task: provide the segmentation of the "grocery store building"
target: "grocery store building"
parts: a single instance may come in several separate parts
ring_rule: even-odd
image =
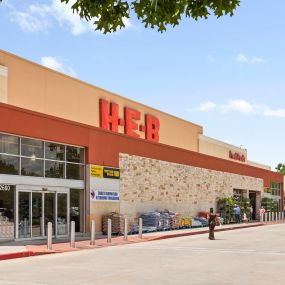
[[[283,209],[283,176],[270,170],[270,167],[247,160],[247,150],[204,136],[202,127],[104,90],[0,50],[0,239],[43,238],[46,234],[46,225],[49,221],[53,222],[54,235],[58,237],[68,235],[70,220],[76,221],[76,232],[88,232],[91,218],[96,220],[97,231],[101,231],[101,219],[103,214],[115,211],[134,219],[137,215],[148,211],[168,209],[187,215],[195,215],[200,211],[204,211],[216,206],[216,199],[235,195],[250,198],[256,213],[260,205],[262,196],[269,195],[278,202],[279,209]]]

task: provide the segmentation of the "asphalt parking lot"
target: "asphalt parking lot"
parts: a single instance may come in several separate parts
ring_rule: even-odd
[[[119,285],[162,284],[166,285],[171,284],[259,284],[283,284],[285,277],[285,224],[279,224],[260,227],[227,231],[216,233],[216,240],[210,241],[205,234],[134,244],[125,245],[43,256],[1,261],[0,266],[0,284],[16,285],[51,284],[77,284],[85,285],[90,284]]]

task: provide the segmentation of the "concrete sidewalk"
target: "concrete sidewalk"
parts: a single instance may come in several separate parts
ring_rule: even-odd
[[[75,242],[75,248],[71,248],[69,242],[54,243],[52,249],[53,250],[48,250],[46,244],[34,244],[31,240],[29,245],[18,246],[8,245],[0,246],[0,261],[15,258],[25,257],[43,254],[59,253],[82,250],[85,249],[96,249],[109,246],[113,246],[133,243],[137,243],[163,239],[208,233],[208,227],[204,227],[202,228],[198,228],[184,229],[169,231],[164,231],[149,233],[144,233],[142,239],[138,239],[138,235],[129,235],[128,240],[129,241],[125,241],[122,236],[112,237],[112,243],[107,243],[106,237],[102,238],[96,239],[96,246],[90,246],[90,240],[80,240]],[[233,230],[252,227],[263,226],[277,223],[268,223],[266,224],[257,222],[259,223],[235,224],[225,225],[216,227],[215,232]]]

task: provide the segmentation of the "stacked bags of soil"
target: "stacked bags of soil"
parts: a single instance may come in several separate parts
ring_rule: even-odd
[[[115,212],[111,212],[102,216],[102,230],[103,234],[107,234],[108,226],[108,219],[111,219],[112,225],[112,234],[123,234],[124,232],[124,219],[123,215],[120,214]]]
[[[140,218],[142,218],[143,227],[145,231],[154,231],[158,230],[162,227],[163,223],[163,221],[160,216],[160,213],[156,212],[150,212],[141,215]]]

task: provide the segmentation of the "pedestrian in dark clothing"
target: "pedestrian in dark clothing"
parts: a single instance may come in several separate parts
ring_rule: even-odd
[[[235,221],[236,223],[240,223],[240,218],[241,210],[239,206],[237,205],[235,205],[234,209],[235,217]]]
[[[209,239],[211,240],[215,240],[214,234],[214,230],[216,225],[216,214],[213,213],[213,209],[211,207],[210,211],[209,220],[208,218],[209,230]]]

